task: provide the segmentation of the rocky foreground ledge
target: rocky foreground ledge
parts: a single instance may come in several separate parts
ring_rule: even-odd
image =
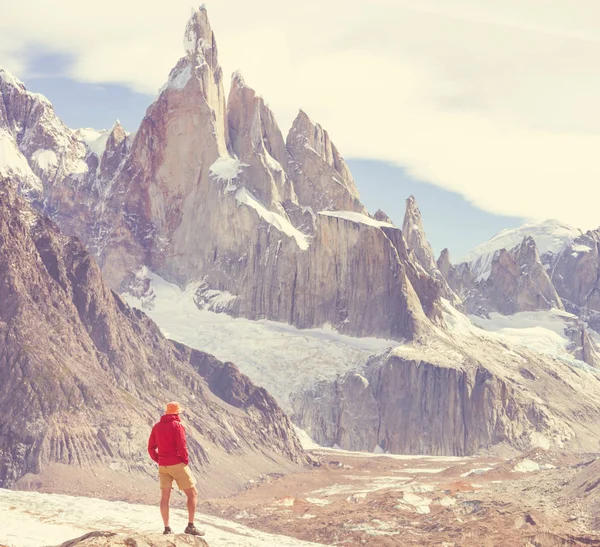
[[[64,543],[59,547],[115,547],[119,546],[134,547],[177,547],[181,546],[202,547],[208,547],[208,543],[200,537],[184,534],[165,535],[161,534],[144,534],[136,535],[120,534],[108,531],[95,531]]]

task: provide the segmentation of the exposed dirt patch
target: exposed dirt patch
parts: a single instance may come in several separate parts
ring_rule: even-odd
[[[312,454],[322,464],[309,473],[293,474],[268,480],[259,485],[249,484],[244,492],[229,498],[207,500],[201,504],[200,511],[236,520],[265,531],[331,545],[483,547],[512,546],[535,547],[600,545],[600,535],[596,534],[592,495],[600,497],[600,487],[588,489],[589,505],[568,503],[569,496],[577,495],[600,477],[600,463],[597,471],[588,465],[591,455],[578,456],[536,450],[509,460],[485,457],[479,458],[372,457],[316,450]]]

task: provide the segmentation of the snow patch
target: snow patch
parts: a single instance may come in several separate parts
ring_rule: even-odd
[[[237,158],[222,157],[218,159],[210,166],[209,171],[210,175],[218,181],[225,181],[230,183],[242,173],[244,167],[248,167],[248,165],[243,163]]]
[[[481,468],[473,469],[467,472],[460,475],[460,477],[464,478],[473,475],[480,475],[485,473],[493,469],[492,467],[485,467]]]
[[[320,211],[319,214],[321,215],[340,218],[346,220],[379,228],[385,227],[397,229],[394,225],[386,222],[376,220],[366,215],[351,211]]]
[[[159,91],[159,95],[163,93],[166,89],[183,89],[187,84],[191,77],[192,73],[192,69],[190,64],[186,64],[183,68],[176,72],[175,69],[172,71],[167,82],[161,87]]]
[[[578,256],[580,254],[584,253],[588,253],[592,251],[592,248],[586,245],[578,244],[571,247],[573,257],[574,256]]]
[[[326,328],[302,330],[287,324],[264,320],[255,321],[199,309],[194,301],[199,284],[193,284],[182,291],[178,286],[169,283],[151,272],[147,272],[151,287],[147,290],[154,293],[153,306],[145,311],[158,325],[166,336],[194,348],[213,354],[220,360],[233,362],[258,385],[266,388],[288,412],[292,409],[289,400],[290,395],[311,387],[321,380],[330,381],[350,370],[360,368],[370,356],[393,346],[396,342],[374,338],[356,338],[339,334],[335,330]],[[132,306],[143,309],[143,298],[124,293],[123,298]]]
[[[300,441],[301,445],[304,450],[309,450],[318,449],[322,447],[316,443],[305,430],[301,429],[295,425],[294,426],[295,432]]]
[[[32,158],[42,170],[47,171],[48,169],[56,167],[58,164],[58,159],[55,152],[51,150],[38,149],[33,153]]]
[[[31,189],[41,192],[43,188],[41,181],[33,172],[26,159],[19,149],[15,140],[7,131],[0,130],[0,175],[8,177],[17,176],[23,182],[30,186]]]
[[[494,312],[489,314],[490,318],[488,319],[477,316],[470,316],[471,321],[476,325],[488,331],[497,333],[512,344],[525,347],[543,354],[574,360],[567,349],[572,342],[565,334],[566,321],[576,319],[573,315],[557,309],[547,311],[523,312],[508,316]]]
[[[513,469],[513,471],[518,472],[522,472],[522,473],[539,471],[541,469],[539,463],[529,459],[524,459],[516,465]]]
[[[120,533],[133,534],[157,532],[157,506],[104,501],[98,499],[32,492],[25,492],[0,489],[0,525],[2,532],[1,542],[14,547],[40,547],[46,545],[57,545],[91,531],[110,530]],[[200,514],[196,514],[196,525],[206,532],[205,540],[212,547],[264,547],[274,545],[285,547],[317,546],[318,544],[263,532],[244,526],[237,522]],[[187,521],[187,511],[171,509],[172,520],[183,527]]]
[[[103,154],[106,148],[106,144],[111,132],[105,129],[99,130],[91,128],[82,128],[75,130],[74,134],[88,146],[90,150],[100,158]]]
[[[412,507],[417,514],[430,514],[430,509],[431,499],[415,494],[411,492],[405,492],[403,498],[397,502],[399,503],[394,507],[397,509],[405,509],[408,507]]]
[[[261,218],[273,226],[279,231],[290,237],[294,238],[299,248],[306,251],[309,247],[309,242],[307,236],[294,227],[288,219],[277,213],[268,210],[257,200],[250,194],[246,188],[240,188],[236,194],[236,200],[240,203],[248,206],[255,210]]]
[[[502,249],[510,250],[520,245],[525,237],[530,236],[534,239],[540,256],[549,253],[556,255],[563,251],[572,241],[583,234],[581,230],[561,223],[555,220],[548,220],[542,223],[529,223],[515,229],[508,229],[502,231],[488,241],[476,247],[464,257],[462,261],[470,264],[474,277],[479,281],[485,281],[489,276],[489,269],[495,253]]]

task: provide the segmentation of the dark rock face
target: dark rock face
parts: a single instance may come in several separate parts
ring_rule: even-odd
[[[17,195],[7,181],[3,181],[0,190],[0,403],[0,486],[9,486],[26,473],[38,473],[53,462],[85,467],[124,464],[142,473],[154,474],[146,453],[147,436],[167,400],[178,399],[184,404],[192,460],[208,470],[247,458],[256,461],[256,469],[265,469],[303,462],[304,456],[287,418],[268,394],[256,387],[231,364],[224,365],[212,357],[166,340],[154,323],[141,312],[129,308],[104,284],[97,264],[78,240],[62,235],[51,221],[40,216]]]

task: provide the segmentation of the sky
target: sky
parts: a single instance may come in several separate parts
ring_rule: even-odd
[[[348,163],[359,189],[362,201],[370,212],[374,213],[379,209],[383,210],[396,226],[402,226],[406,208],[406,199],[411,195],[415,197],[422,215],[424,230],[437,258],[444,248],[449,248],[451,262],[458,263],[475,247],[505,229],[516,228],[527,222],[525,218],[493,214],[476,207],[459,194],[429,183],[412,178],[404,169],[393,164],[376,160],[350,159]]]
[[[308,0],[293,3],[270,0],[213,0],[206,3],[216,38],[225,75],[240,69],[247,83],[265,97],[285,131],[300,107],[326,128],[345,157],[376,160],[379,174],[387,166],[399,167],[397,180],[420,181],[440,190],[440,199],[458,195],[469,207],[486,211],[485,230],[499,219],[557,219],[585,229],[599,227],[600,165],[596,158],[600,145],[600,71],[600,4],[595,0],[578,0],[576,9],[570,0],[505,0],[501,2],[474,0]],[[47,94],[69,126],[110,126],[117,117],[132,131],[183,51],[182,35],[191,8],[189,0],[106,1],[90,10],[88,4],[73,0],[38,1],[22,0],[4,10],[0,23],[0,64],[25,81],[30,89]],[[371,199],[367,185],[358,183],[365,202]]]

